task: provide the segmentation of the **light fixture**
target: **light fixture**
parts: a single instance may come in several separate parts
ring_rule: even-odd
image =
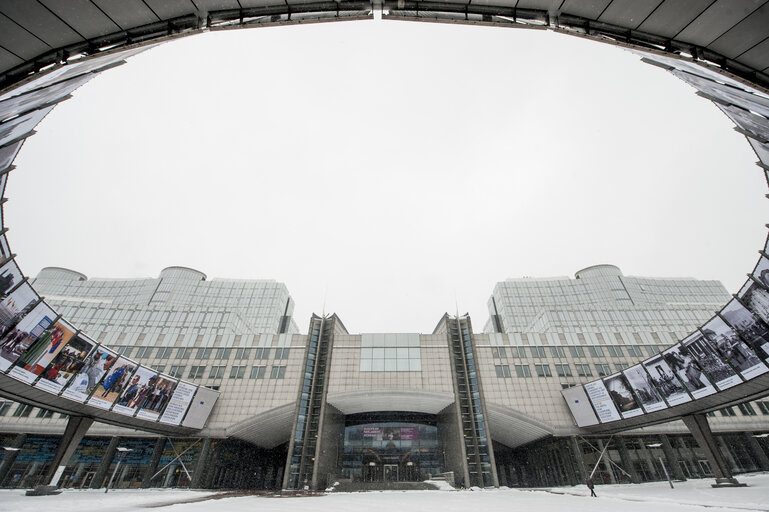
[[[662,443],[652,443],[654,444],[649,444],[645,446],[648,448],[658,448],[662,446]]]
[[[15,451],[20,451],[20,448],[10,447],[3,447],[4,450],[8,451],[17,452]]]

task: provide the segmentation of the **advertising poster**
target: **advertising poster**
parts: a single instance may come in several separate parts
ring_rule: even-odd
[[[738,301],[734,298],[721,310],[720,315],[726,322],[740,337],[760,358],[766,362],[769,358],[769,326],[761,320],[755,316]]]
[[[85,358],[83,366],[78,371],[75,376],[64,390],[62,397],[81,403],[85,402],[90,394],[97,386],[106,372],[110,369],[117,359],[118,355],[102,346],[98,346]]]
[[[11,260],[0,266],[0,299],[6,298],[10,291],[22,281],[23,277],[21,272],[14,260]]]
[[[633,394],[629,385],[622,374],[616,374],[603,379],[605,385],[611,398],[622,417],[626,419],[643,414],[643,411]]]
[[[151,383],[138,405],[138,411],[135,417],[153,421],[157,421],[160,416],[164,411],[169,402],[177,384],[176,380],[164,375],[157,375]]]
[[[40,303],[18,322],[15,327],[9,330],[0,342],[0,370],[5,371],[24,353],[30,348],[52,323],[56,315],[45,303]]]
[[[396,426],[388,427],[381,427],[371,426],[363,428],[363,438],[380,441],[406,441],[419,440],[419,434],[418,427],[400,427]]]
[[[639,364],[627,369],[623,372],[627,381],[633,390],[645,412],[652,412],[667,408],[667,405],[653,383],[643,366]]]
[[[743,342],[735,331],[730,328],[721,318],[715,317],[701,327],[701,331],[708,341],[717,348],[721,354],[740,374],[746,381],[769,371],[769,369],[759,358],[748,345]]]
[[[689,358],[688,362],[681,357],[678,347],[674,347],[661,354],[642,362],[656,388],[671,407],[677,405],[691,401],[691,397],[677,375],[680,371],[686,379],[686,369],[693,364],[696,369],[696,364]],[[675,365],[676,370],[675,372],[667,361],[669,357]],[[701,380],[696,383],[689,383],[693,387],[698,384],[702,384]],[[697,373],[701,373],[697,368]]]
[[[108,410],[129,384],[132,375],[137,366],[137,364],[121,356],[115,360],[100,383],[96,387],[96,388],[86,404]]]
[[[597,380],[584,385],[585,390],[601,423],[605,423],[620,420],[621,418],[602,380]]]
[[[4,298],[0,302],[0,340],[38,303],[39,299],[37,295],[28,283],[24,283],[12,291]]]
[[[49,326],[44,332],[18,359],[15,365],[8,374],[17,379],[30,384],[34,382],[74,335],[74,328],[62,320],[58,320]]]
[[[160,422],[173,425],[179,425],[182,421],[198,387],[187,382],[179,381],[160,419]]]
[[[42,377],[34,386],[54,394],[59,394],[72,377],[82,372],[84,366],[87,358],[96,345],[94,341],[90,340],[83,335],[79,334],[71,339],[62,349],[51,362],[42,374]]]
[[[153,386],[158,376],[157,372],[140,365],[126,382],[121,393],[116,402],[112,410],[121,414],[132,416],[134,415],[139,405],[143,400],[146,394]]]
[[[693,359],[703,371],[706,376],[713,382],[717,388],[721,390],[729,388],[742,382],[742,380],[730,366],[722,360],[721,356],[715,348],[705,338],[701,333],[696,332],[683,340],[682,344],[685,350]],[[696,374],[693,373],[692,380],[695,382],[700,379],[695,378]],[[696,398],[700,398],[693,393],[692,394]]]

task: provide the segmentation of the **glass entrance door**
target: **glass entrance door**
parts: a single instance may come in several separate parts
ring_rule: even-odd
[[[384,464],[384,481],[398,481],[398,470],[399,468],[397,464]]]

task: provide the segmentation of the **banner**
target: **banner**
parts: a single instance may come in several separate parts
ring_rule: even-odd
[[[96,387],[96,388],[86,404],[105,409],[109,409],[128,384],[132,374],[138,365],[122,356],[115,360],[100,383]]]
[[[643,366],[639,364],[627,369],[623,373],[627,381],[633,390],[645,412],[652,412],[667,408],[667,405],[653,383]]]
[[[603,381],[599,380],[588,383],[584,385],[585,390],[601,423],[605,423],[620,420],[620,415],[605,386]]]
[[[75,376],[64,390],[62,394],[63,397],[80,403],[84,403],[90,394],[96,387],[104,375],[112,366],[117,359],[117,355],[111,351],[102,346],[97,346],[85,359],[83,365]]]
[[[720,315],[737,333],[744,342],[764,361],[769,361],[769,326],[753,314],[737,300],[733,299],[721,310]]]
[[[643,414],[643,411],[634,396],[629,385],[622,374],[616,374],[603,379],[605,386],[617,409],[625,419]]]
[[[13,290],[0,301],[0,338],[4,337],[31,309],[37,303],[39,299],[36,293],[28,283],[24,283]]]
[[[674,348],[647,360],[642,363],[646,369],[653,383],[662,396],[670,406],[674,406],[691,401],[692,399],[677,374],[680,370],[685,376],[688,365],[694,364],[689,357],[689,363],[685,363],[678,350]],[[670,357],[675,364],[675,372],[667,361]],[[697,373],[701,374],[698,368]]]
[[[150,383],[142,399],[138,404],[138,411],[135,417],[153,421],[157,421],[160,416],[165,410],[177,385],[177,381],[169,377],[162,375],[158,375]]]
[[[44,303],[40,303],[20,320],[16,326],[7,332],[0,342],[0,370],[5,371],[23,354],[32,346],[51,324],[53,320],[56,316],[52,309]]]
[[[83,369],[87,357],[92,351],[97,344],[93,341],[88,339],[82,335],[77,335],[70,340],[48,366],[42,374],[42,377],[34,386],[54,394],[59,394],[72,377],[80,373]]]
[[[9,375],[28,384],[32,384],[58,354],[74,335],[75,329],[63,320],[58,320],[49,326],[46,330],[19,358],[9,373]]]
[[[714,317],[699,329],[706,338],[737,371],[744,379],[748,380],[769,371],[767,367],[753,351],[740,338],[737,333],[733,330],[719,317]]]
[[[696,332],[683,340],[682,344],[687,353],[696,361],[698,365],[710,379],[714,382],[716,387],[721,390],[727,389],[742,382],[742,380],[729,365],[724,362],[715,347],[711,345],[701,333]],[[693,392],[693,396],[697,397]]]
[[[124,388],[112,410],[121,414],[132,416],[134,415],[139,405],[144,399],[146,394],[150,391],[158,377],[158,372],[145,367],[139,366],[130,378],[130,380],[127,379]]]

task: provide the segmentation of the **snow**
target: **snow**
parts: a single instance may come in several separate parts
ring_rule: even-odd
[[[317,512],[423,512],[435,511],[446,512],[504,511],[567,512],[692,512],[769,511],[769,472],[738,476],[749,487],[712,489],[712,478],[675,482],[672,490],[666,482],[596,486],[597,498],[591,498],[585,485],[544,489],[474,489],[460,491],[445,487],[435,491],[391,491],[352,493],[332,493],[316,496],[249,496],[207,499],[220,493],[213,492],[170,490],[116,490],[107,494],[98,490],[66,490],[59,496],[26,497],[23,490],[0,490],[0,511],[37,512],[41,509],[59,512],[126,511],[151,509],[173,512],[291,512],[302,510]]]

